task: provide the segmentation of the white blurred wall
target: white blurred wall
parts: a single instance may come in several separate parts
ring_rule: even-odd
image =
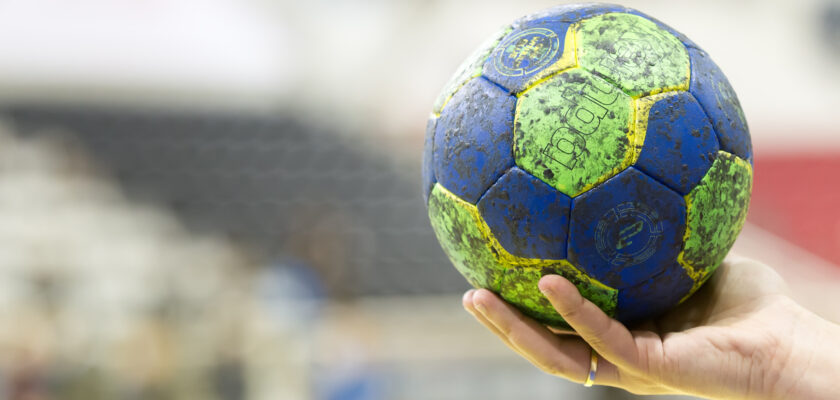
[[[286,25],[263,15],[245,2],[225,0],[151,0],[147,1],[109,0],[81,0],[70,2],[55,0],[11,0],[0,2],[0,97],[5,102],[55,102],[76,103],[173,105],[183,107],[256,107],[274,103],[286,95],[292,79],[299,74],[287,60],[284,41],[293,36],[283,31]]]
[[[540,0],[525,1],[479,0],[340,1],[200,0],[107,1],[7,0],[0,5],[0,102],[60,101],[176,107],[230,108],[269,111],[291,108],[321,122],[341,126],[361,127],[372,135],[420,136],[424,119],[436,93],[461,61],[493,29],[519,16],[559,2]],[[685,33],[709,52],[730,78],[743,103],[758,151],[840,147],[834,112],[840,105],[840,54],[832,53],[821,36],[822,11],[832,0],[701,1],[629,0],[622,3],[653,15]]]

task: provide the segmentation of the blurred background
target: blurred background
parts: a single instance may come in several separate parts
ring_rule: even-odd
[[[443,0],[148,0],[6,0],[0,4],[0,396],[7,399],[325,399],[630,399],[622,390],[583,388],[543,374],[510,352],[460,308],[460,295],[468,286],[443,255],[430,228],[420,193],[420,164],[424,127],[434,97],[464,57],[498,26],[558,1]],[[756,148],[754,197],[748,224],[735,248],[777,267],[802,302],[829,319],[840,320],[840,129],[840,0],[654,1],[623,2],[663,20],[705,48],[728,75],[744,106]]]

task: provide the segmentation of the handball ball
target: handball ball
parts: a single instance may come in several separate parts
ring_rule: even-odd
[[[536,287],[540,277],[558,273],[573,282],[583,295],[612,317],[626,323],[657,316],[690,296],[712,275],[735,241],[747,214],[752,182],[752,149],[747,124],[736,95],[722,71],[700,47],[663,23],[632,9],[614,5],[582,4],[556,7],[517,20],[492,36],[465,61],[435,102],[427,128],[423,168],[424,193],[431,223],[444,252],[472,286],[491,290],[529,316],[547,325],[568,326]]]

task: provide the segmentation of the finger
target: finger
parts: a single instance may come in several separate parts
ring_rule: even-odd
[[[765,294],[769,295],[782,294],[790,295],[790,289],[787,283],[776,270],[761,262],[745,257],[734,256],[731,252],[720,265],[712,278],[720,285],[716,286],[719,293]],[[737,286],[738,290],[731,290]],[[757,280],[756,277],[763,277]]]
[[[553,333],[559,335],[563,335],[580,336],[574,330],[570,329],[551,326],[547,326],[545,327]]]
[[[514,346],[539,368],[548,373],[561,376],[567,379],[580,383],[584,382],[590,368],[590,348],[582,339],[572,336],[557,336],[535,321],[523,315],[516,309],[499,298],[488,290],[477,290],[473,296],[473,302],[480,313],[486,317],[507,339]],[[617,369],[605,359],[598,366],[596,377],[597,384],[615,384],[617,380]]]
[[[739,261],[745,258],[745,257],[741,255],[741,254],[734,250],[730,250],[726,255],[723,262],[727,262],[731,263]]]
[[[463,307],[479,322],[499,338],[510,348],[516,352],[520,351],[510,343],[506,336],[501,333],[496,326],[486,319],[475,307],[473,300],[473,296],[476,290],[472,289],[465,293],[462,299]]]
[[[489,330],[495,335],[509,348],[536,366],[536,362],[527,354],[523,352],[509,341],[507,337],[491,322],[480,312],[475,307],[473,300],[473,296],[476,290],[470,290],[464,294],[462,301],[464,307],[475,319]]]
[[[475,308],[475,304],[473,302],[473,295],[476,290],[471,290],[465,294],[463,300],[465,309],[479,322],[495,335],[509,348],[535,366],[539,367],[538,362],[532,358],[532,356],[524,352],[519,348],[510,342],[507,336],[504,334],[480,312]]]
[[[596,305],[583,297],[572,283],[559,275],[547,275],[540,280],[539,288],[565,320],[596,352],[618,366],[631,371],[639,371],[639,353],[636,341],[631,333],[624,325],[608,316]]]

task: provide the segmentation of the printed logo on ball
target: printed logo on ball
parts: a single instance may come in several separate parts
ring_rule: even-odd
[[[641,203],[627,202],[619,205],[606,212],[599,221],[596,228],[596,247],[602,258],[611,264],[624,266],[635,265],[643,262],[649,258],[656,252],[663,230],[658,214]]]
[[[652,67],[667,60],[668,55],[661,45],[655,41],[654,37],[636,32],[625,32],[615,40],[611,48],[600,61],[600,66],[615,76],[628,79],[633,79],[642,73],[651,74]]]
[[[562,97],[570,106],[563,111],[563,124],[559,126],[553,131],[547,144],[540,152],[548,159],[570,170],[581,167],[582,157],[587,151],[587,143],[588,137],[597,132],[603,120],[608,117],[611,108],[619,98],[619,89],[602,81],[593,80],[587,81],[580,91],[569,87],[562,92]]]
[[[551,63],[560,50],[560,41],[558,35],[550,29],[542,28],[530,28],[515,34],[500,44],[494,58],[494,66],[501,75],[511,77],[528,75],[543,69]]]

